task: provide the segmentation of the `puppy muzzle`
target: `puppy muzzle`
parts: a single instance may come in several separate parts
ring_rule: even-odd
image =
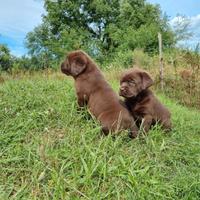
[[[64,61],[61,65],[61,70],[64,74],[69,75],[70,75],[69,69],[65,67]]]

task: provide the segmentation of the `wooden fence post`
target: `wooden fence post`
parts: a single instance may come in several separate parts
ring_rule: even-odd
[[[162,37],[161,33],[158,33],[158,37],[159,47],[159,54],[160,68],[160,78],[161,90],[163,91],[164,86],[163,79],[163,62],[162,47]]]

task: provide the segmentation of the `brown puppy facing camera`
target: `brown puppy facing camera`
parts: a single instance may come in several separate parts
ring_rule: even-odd
[[[136,137],[138,130],[137,126],[135,124],[134,120],[124,104],[120,100],[117,94],[113,90],[105,79],[103,75],[95,63],[85,52],[79,50],[75,51],[69,53],[64,61],[61,65],[61,71],[65,74],[73,77],[75,81],[76,94],[78,101],[78,105],[81,107],[87,105],[92,115],[96,117],[100,123],[102,127],[102,131],[107,135],[110,131],[115,132],[123,130],[128,129],[130,130],[133,137]]]
[[[134,68],[125,72],[122,76],[120,80],[120,88],[119,95],[125,98],[125,103],[128,108],[132,114],[138,126],[141,126],[145,133],[150,129],[151,125],[155,125],[157,122],[161,124],[162,128],[167,131],[171,130],[171,122],[170,117],[171,115],[169,111],[165,106],[160,103],[158,99],[154,96],[153,92],[149,89],[148,88],[153,85],[153,81],[149,74],[145,71],[138,68]]]

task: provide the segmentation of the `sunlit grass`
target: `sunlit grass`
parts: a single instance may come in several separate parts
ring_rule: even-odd
[[[175,103],[161,95],[160,100],[172,111],[173,131],[166,136],[159,127],[155,127],[146,137],[140,137],[134,140],[129,139],[126,132],[115,138],[111,137],[100,137],[100,126],[89,115],[86,109],[80,110],[77,107],[75,93],[72,79],[68,79],[58,73],[46,74],[38,74],[31,76],[23,76],[19,79],[13,80],[8,78],[0,86],[0,199],[100,199],[200,199],[200,112],[186,108]],[[114,80],[112,76],[108,74],[109,81],[117,92],[118,89],[118,81]]]

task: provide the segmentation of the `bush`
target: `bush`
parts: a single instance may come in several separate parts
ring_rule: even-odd
[[[12,57],[10,53],[10,51],[7,46],[0,44],[0,70],[7,70],[12,67]]]
[[[128,51],[124,51],[124,52],[121,51],[116,53],[116,55],[113,60],[113,64],[112,62],[113,65],[118,67],[121,68],[130,68],[132,66],[133,62],[133,51],[129,50]]]
[[[152,62],[153,62],[151,57],[141,49],[136,49],[135,51],[134,49],[133,56],[133,64],[139,67],[141,67],[145,69],[149,69],[150,67],[151,65],[152,67]]]

